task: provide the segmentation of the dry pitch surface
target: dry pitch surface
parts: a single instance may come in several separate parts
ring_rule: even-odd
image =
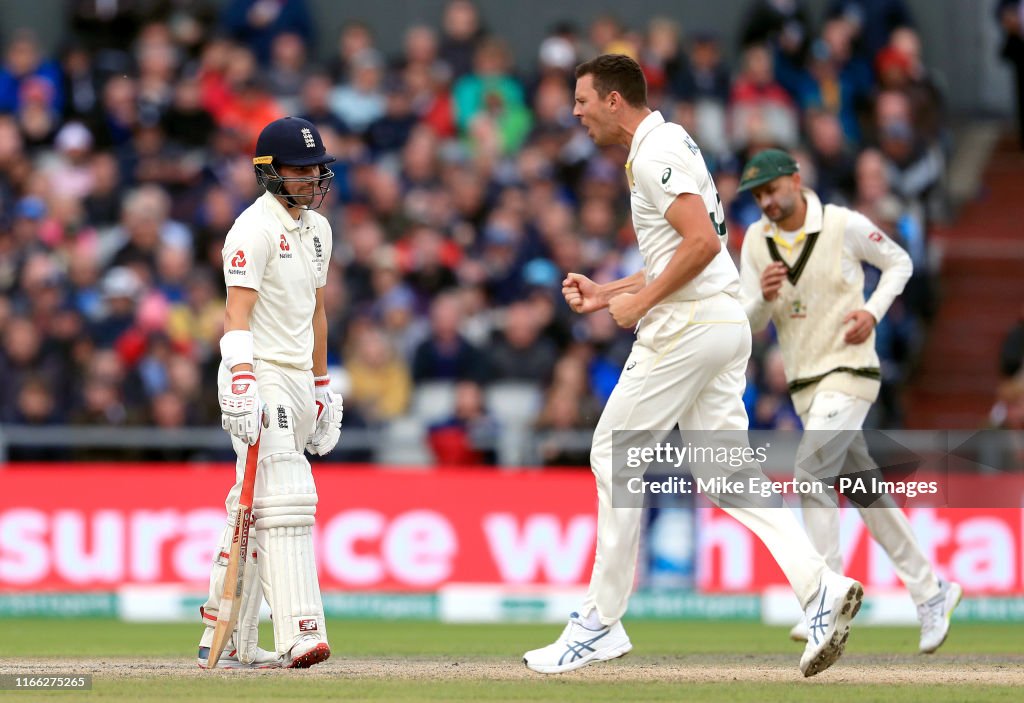
[[[190,660],[150,658],[132,660],[105,658],[60,659],[48,658],[6,660],[0,663],[0,674],[19,674],[70,670],[82,674],[93,674],[96,680],[117,680],[155,678],[264,677],[291,677],[295,679],[341,679],[449,681],[523,681],[547,678],[529,670],[519,662],[491,658],[463,660],[447,658],[360,659],[333,659],[305,671],[203,671]],[[934,684],[1024,687],[1024,656],[959,656],[930,660],[922,657],[902,655],[883,656],[848,654],[833,667],[808,682],[872,685],[894,684],[899,685]],[[556,677],[565,680],[596,682],[648,682],[701,683],[742,682],[787,683],[801,679],[794,656],[767,655],[652,657],[630,655],[619,660],[590,666]]]
[[[603,701],[688,700],[728,703],[744,701],[841,701],[901,703],[912,701],[1021,701],[1024,688],[1024,626],[955,624],[948,643],[935,656],[916,655],[916,628],[860,628],[853,634],[846,654],[832,669],[805,680],[797,669],[801,646],[787,640],[786,629],[736,622],[627,622],[636,650],[626,657],[557,676],[544,676],[527,670],[520,660],[521,652],[549,642],[561,628],[535,625],[463,626],[421,622],[330,621],[328,628],[335,653],[329,661],[308,670],[202,671],[194,662],[198,625],[150,625],[90,620],[0,620],[0,674],[93,674],[94,690],[88,693],[0,692],[1,701],[71,699],[196,702],[232,699],[384,701]]]

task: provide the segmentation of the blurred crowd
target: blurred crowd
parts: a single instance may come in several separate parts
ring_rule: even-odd
[[[259,195],[251,161],[255,139],[266,122],[290,113],[317,123],[338,174],[322,211],[334,226],[335,246],[327,291],[331,372],[345,397],[345,428],[380,428],[415,415],[417,390],[438,384],[451,390],[451,414],[424,421],[427,444],[438,462],[494,462],[502,396],[486,392],[497,384],[534,389],[536,401],[527,424],[549,438],[593,427],[630,348],[632,332],[618,329],[606,313],[572,316],[560,297],[560,282],[568,270],[605,282],[641,267],[630,220],[622,151],[596,149],[572,116],[575,65],[601,52],[627,53],[641,62],[648,80],[650,105],[686,127],[701,146],[728,213],[729,247],[737,257],[744,231],[760,214],[750,195],[735,192],[745,158],[768,145],[796,150],[806,182],[825,199],[860,209],[901,243],[913,256],[916,276],[877,330],[885,385],[874,423],[892,427],[901,424],[898,390],[932,310],[928,237],[931,223],[944,215],[943,180],[949,144],[940,85],[924,64],[914,22],[902,0],[834,0],[814,24],[806,0],[752,0],[735,48],[712,30],[687,26],[685,16],[634,20],[602,14],[581,27],[568,22],[551,28],[531,59],[517,62],[498,27],[487,27],[472,0],[449,0],[435,23],[394,28],[404,34],[401,52],[386,56],[369,25],[347,22],[330,56],[314,52],[317,21],[304,0],[229,0],[225,3],[152,1],[132,3],[69,2],[69,36],[53,54],[27,29],[7,32],[0,81],[0,423],[179,427],[220,425],[215,382],[224,294],[220,247],[235,217]],[[780,356],[769,331],[756,339],[746,399],[753,429],[797,426],[787,394]],[[550,439],[541,445],[540,462],[585,465],[587,451]]]

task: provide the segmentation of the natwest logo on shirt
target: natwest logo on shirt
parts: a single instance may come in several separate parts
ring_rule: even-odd
[[[292,254],[290,252],[290,245],[287,240],[285,234],[281,234],[279,244],[281,252],[278,256],[283,259],[292,258]]]
[[[246,263],[245,254],[243,250],[237,250],[235,254],[231,260],[231,266],[240,268],[245,267]]]

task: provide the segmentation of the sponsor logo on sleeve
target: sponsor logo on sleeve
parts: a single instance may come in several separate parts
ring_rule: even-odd
[[[227,272],[234,275],[246,275],[245,267],[247,262],[246,261],[244,250],[238,249],[230,260],[230,267]]]
[[[874,231],[869,235],[869,239],[873,242],[877,243],[881,243],[883,239],[883,235],[878,231]]]

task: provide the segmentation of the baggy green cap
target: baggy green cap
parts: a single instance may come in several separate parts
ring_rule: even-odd
[[[782,176],[791,175],[799,171],[799,167],[795,159],[787,152],[777,149],[767,149],[756,154],[748,162],[743,170],[738,190],[745,191],[762,185]]]

